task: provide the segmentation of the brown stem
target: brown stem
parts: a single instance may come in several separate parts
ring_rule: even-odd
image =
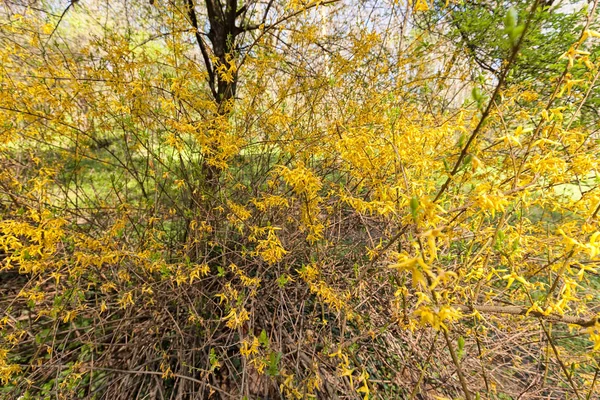
[[[577,316],[552,314],[546,315],[538,311],[532,310],[530,311],[527,307],[517,306],[505,306],[483,305],[453,305],[453,307],[463,312],[471,312],[476,311],[485,313],[519,315],[530,316],[557,323],[563,323],[575,325],[579,325],[581,327],[589,327],[593,326],[600,321],[598,317],[588,318],[579,317]]]
[[[460,362],[452,344],[449,337],[447,329],[442,329],[446,343],[451,355],[451,357],[456,368],[460,383],[465,394],[466,400],[471,400],[471,395],[466,382],[464,375],[460,366]]]

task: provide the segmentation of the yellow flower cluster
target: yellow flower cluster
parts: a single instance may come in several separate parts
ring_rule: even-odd
[[[297,271],[301,278],[308,284],[310,291],[316,295],[325,303],[337,312],[344,312],[349,321],[358,317],[349,303],[350,297],[349,293],[340,293],[332,288],[325,282],[318,279],[319,273],[318,266],[315,264],[310,264]]]
[[[287,252],[279,239],[275,233],[275,231],[282,229],[280,228],[268,226],[260,228],[256,226],[252,228],[253,232],[251,236],[249,237],[251,241],[256,241],[257,245],[253,255],[260,256],[265,261],[270,264],[273,264],[281,261]],[[259,239],[257,238],[262,236],[263,238]]]
[[[281,165],[278,170],[279,175],[284,179],[285,183],[291,187],[301,205],[300,209],[301,213],[300,222],[301,220],[301,228],[308,230],[307,239],[311,244],[323,238],[324,225],[319,220],[321,211],[320,204],[323,201],[319,194],[322,187],[322,182],[314,173],[311,169],[305,167],[303,163],[299,163],[296,167],[291,169]]]
[[[457,321],[461,318],[460,312],[451,306],[445,305],[437,307],[423,305],[414,311],[414,315],[420,318],[420,323],[424,326],[428,325],[437,330],[443,329],[444,330],[448,330],[447,323],[451,323]]]

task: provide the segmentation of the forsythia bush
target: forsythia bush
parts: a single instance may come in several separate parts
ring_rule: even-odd
[[[36,6],[0,2],[0,397],[9,399],[384,398],[421,399],[595,398],[599,395],[600,289],[600,139],[594,105],[599,68],[595,55],[595,2],[581,16],[576,39],[551,63],[556,72],[536,80],[515,80],[511,74],[538,20],[538,3],[503,12],[498,34],[509,44],[495,76],[485,72],[471,80],[471,51],[443,38],[456,4],[386,2],[385,8],[370,4],[300,1],[219,5],[211,0],[201,5],[189,1],[89,4],[83,0],[57,9],[42,1]],[[204,32],[203,15],[214,28],[216,11],[230,14],[238,24],[221,51],[217,28]]]

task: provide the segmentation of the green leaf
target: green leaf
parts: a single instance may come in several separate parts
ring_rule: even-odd
[[[471,154],[467,154],[464,158],[463,161],[463,165],[466,166],[470,164],[472,160],[473,156]]]
[[[280,288],[284,288],[285,286],[289,281],[289,277],[287,274],[283,274],[279,276],[277,280],[277,283]]]
[[[458,339],[457,343],[458,347],[457,356],[459,360],[463,357],[464,353],[464,349],[465,341],[463,337],[461,335]]]
[[[516,27],[518,22],[518,14],[517,10],[513,7],[511,7],[507,12],[507,13],[504,19],[505,30],[508,32]]]
[[[279,371],[278,366],[281,359],[282,353],[278,352],[271,352],[269,355],[269,359],[267,373],[270,376],[277,376],[279,375]]]
[[[499,229],[497,234],[495,243],[494,244],[494,248],[498,250],[498,249],[502,248],[502,246],[504,242],[505,236],[504,232],[500,229]]]
[[[475,86],[475,87],[472,88],[472,93],[471,93],[474,100],[478,103],[479,103],[483,100],[482,99],[483,96],[480,88]]]
[[[266,331],[263,329],[260,334],[259,337],[259,343],[260,343],[266,347],[269,345],[269,340]]]
[[[418,197],[414,196],[416,197],[412,197],[410,201],[410,209],[413,219],[416,219],[417,217],[417,213],[419,206],[419,201]]]
[[[519,25],[508,33],[510,40],[512,46],[516,46],[518,42],[520,37],[524,30],[524,26],[523,25]]]

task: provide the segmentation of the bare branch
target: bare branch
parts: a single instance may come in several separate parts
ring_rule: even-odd
[[[463,312],[471,312],[475,311],[483,313],[498,314],[504,314],[530,316],[557,323],[563,323],[582,326],[580,327],[589,327],[593,326],[600,321],[599,317],[585,318],[576,316],[552,314],[547,315],[541,312],[533,310],[529,310],[527,307],[517,306],[504,306],[482,305],[453,305],[453,307]]]
[[[68,11],[73,5],[79,1],[80,0],[71,0],[71,1],[60,16],[58,21],[51,33],[46,41],[46,45],[47,44],[54,34],[58,28],[64,17]]]
[[[201,37],[197,18],[195,10],[195,6],[193,0],[187,0],[188,9],[188,13],[191,23],[194,28],[194,31],[197,42],[202,54],[203,59],[207,70],[208,76],[208,81],[210,89],[214,97],[217,98],[217,94],[214,81],[215,76],[212,64],[206,46],[202,37]]]

